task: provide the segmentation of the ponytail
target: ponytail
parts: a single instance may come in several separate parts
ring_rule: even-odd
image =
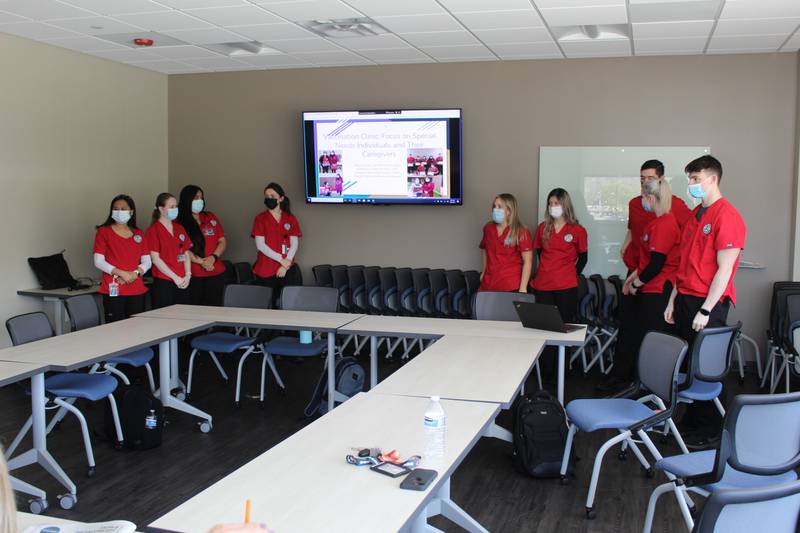
[[[271,182],[264,188],[265,193],[267,189],[271,189],[275,191],[278,195],[285,199],[279,203],[281,211],[291,214],[290,205],[290,201],[289,197],[285,195],[284,190],[280,184],[273,182]]]
[[[157,197],[155,203],[155,208],[152,214],[151,224],[157,222],[160,218],[160,214],[159,207],[164,207],[169,199],[174,197],[171,193],[165,192],[161,192]]]
[[[644,185],[644,194],[655,198],[655,203],[654,210],[657,216],[661,216],[671,211],[672,197],[671,187],[666,179],[662,177],[656,180],[646,181]]]

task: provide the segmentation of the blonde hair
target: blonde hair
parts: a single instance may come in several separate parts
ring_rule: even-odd
[[[509,213],[508,220],[509,231],[507,239],[507,244],[517,245],[519,240],[519,234],[524,227],[520,220],[517,200],[511,193],[501,193],[494,198],[501,200],[504,204]]]
[[[656,180],[646,181],[644,185],[644,194],[655,198],[654,212],[659,217],[671,211],[672,197],[671,187],[666,179],[662,177]]]
[[[17,533],[17,528],[16,505],[14,494],[11,485],[6,462],[4,456],[4,450],[0,446],[0,533]]]
[[[542,239],[545,243],[549,240],[554,228],[555,220],[550,214],[549,207],[550,199],[554,197],[558,199],[563,211],[563,217],[567,224],[578,224],[578,220],[575,215],[573,205],[569,193],[565,190],[561,188],[556,188],[549,192],[547,199],[547,204],[545,207],[544,221],[545,225],[543,229]]]

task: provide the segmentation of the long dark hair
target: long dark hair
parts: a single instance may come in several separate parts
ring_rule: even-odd
[[[161,192],[157,197],[155,203],[155,208],[152,214],[151,224],[156,222],[160,219],[160,214],[159,207],[164,207],[169,199],[174,197],[171,193],[165,192]]]
[[[289,197],[285,195],[284,190],[281,185],[274,182],[271,182],[265,187],[264,192],[268,189],[272,189],[280,196],[284,197],[284,201],[280,202],[280,207],[282,211],[288,213],[286,214],[291,214],[290,205],[290,201]]]
[[[178,206],[179,210],[178,221],[185,229],[193,245],[193,253],[199,257],[203,258],[206,256],[205,251],[205,240],[198,224],[193,215],[192,207],[192,203],[198,191],[202,193],[205,202],[205,195],[203,190],[199,187],[195,185],[187,185],[180,191]]]
[[[117,201],[122,200],[128,204],[129,210],[133,211],[132,215],[127,224],[130,229],[138,229],[136,222],[136,209],[134,200],[130,196],[123,194],[119,194],[113,198],[109,207],[109,212],[106,220],[100,225],[95,227],[98,229],[104,226],[109,226],[117,222],[112,217],[113,206]]]

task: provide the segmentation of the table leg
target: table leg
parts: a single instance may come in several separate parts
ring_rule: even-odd
[[[508,442],[513,442],[513,437],[512,433],[508,430],[500,426],[494,421],[491,425],[489,425],[483,434],[484,437],[491,437],[499,439]]]
[[[170,393],[171,389],[171,364],[170,351],[171,341],[164,341],[159,344],[159,396],[163,406],[175,409],[203,419],[207,422],[207,426],[201,425],[201,430],[206,432],[212,428],[212,417],[203,411],[175,397]]]
[[[558,388],[557,395],[559,403],[563,406],[564,404],[565,372],[565,345],[559,345],[558,350],[558,375],[557,386]]]
[[[49,302],[53,304],[53,308],[54,326],[56,336],[63,334],[64,305],[63,301],[59,298],[55,298],[45,297],[43,301]]]
[[[46,426],[44,373],[39,373],[31,377],[31,398],[32,420],[33,448],[13,458],[8,461],[8,470],[10,471],[36,463],[40,465],[68,490],[73,504],[76,500],[77,489],[75,485],[48,451],[46,440]],[[66,509],[72,506],[62,503]]]
[[[179,359],[178,338],[170,339],[170,390],[180,389],[182,391],[186,391],[186,385],[181,381],[179,373]]]
[[[421,510],[417,516],[413,519],[408,529],[413,533],[427,533],[441,531],[427,523],[427,518],[441,514],[441,515],[460,526],[471,533],[489,533],[485,528],[461,508],[450,499],[450,478],[444,481],[434,497],[429,503],[426,508]]]
[[[376,336],[370,336],[370,389],[374,388],[377,384],[378,378],[378,369],[377,338]]]
[[[334,410],[335,400],[335,332],[328,332],[327,364],[328,370],[328,412]]]

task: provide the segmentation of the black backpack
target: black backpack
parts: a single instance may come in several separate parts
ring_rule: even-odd
[[[114,392],[125,444],[129,448],[137,450],[145,450],[160,446],[162,441],[164,412],[162,402],[151,394],[149,389],[141,386],[120,384]],[[105,434],[113,443],[117,440],[112,413],[109,402],[105,402]],[[146,427],[152,410],[156,418],[154,427]]]
[[[365,380],[365,369],[360,365],[355,357],[340,357],[335,364],[335,382],[336,390],[349,398],[363,391]],[[328,410],[328,392],[327,367],[324,367],[321,377],[316,386],[311,399],[304,412],[306,417],[312,417],[325,414]]]
[[[561,464],[568,431],[566,414],[563,406],[546,391],[539,390],[533,396],[523,396],[518,399],[514,413],[513,456],[515,467],[521,472],[536,478],[560,478]],[[567,474],[572,474],[574,467],[574,455],[570,456]]]

